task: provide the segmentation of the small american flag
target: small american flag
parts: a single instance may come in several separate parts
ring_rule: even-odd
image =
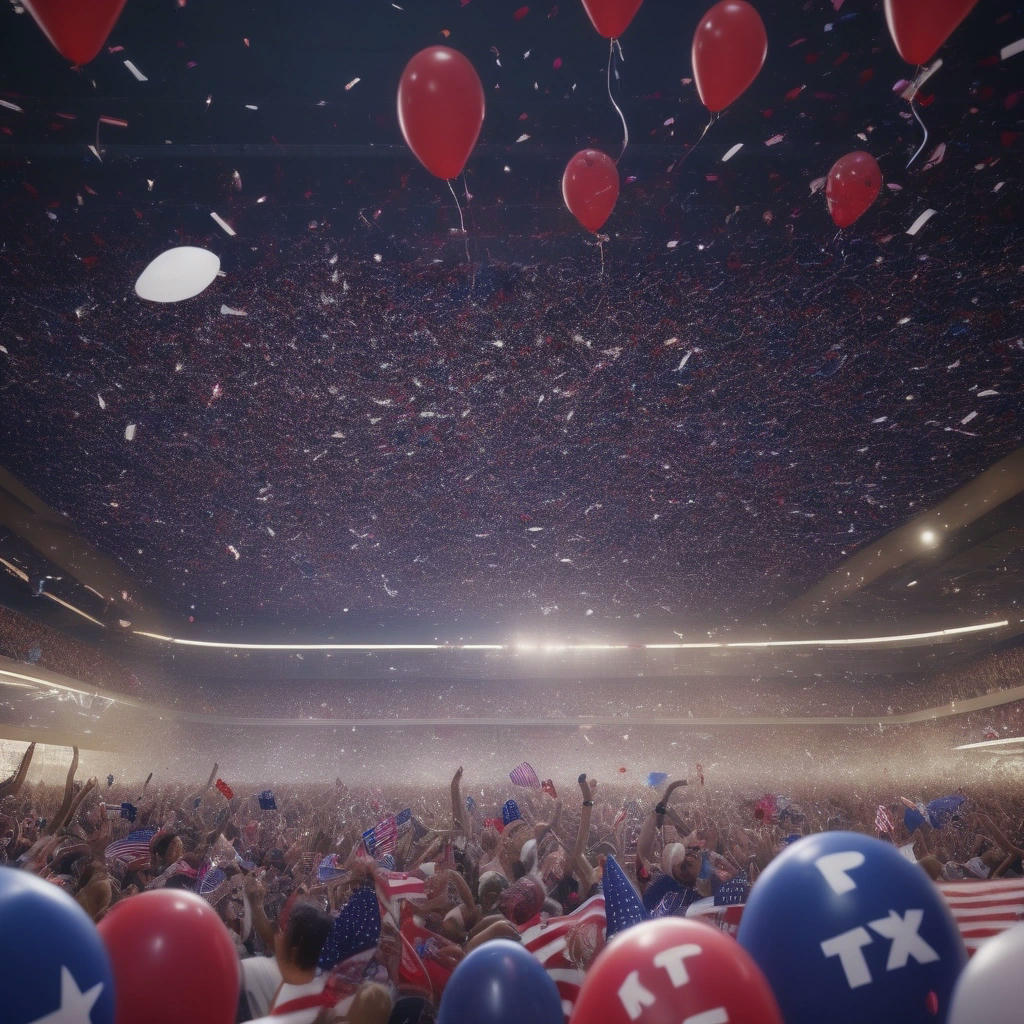
[[[895,830],[895,825],[889,812],[884,805],[878,805],[875,820],[875,828],[881,834],[892,834]]]
[[[150,827],[131,832],[126,836],[108,845],[105,851],[105,857],[107,861],[120,861],[126,863],[142,858],[149,858],[150,848],[150,842],[158,830],[154,827]]]
[[[524,761],[511,770],[509,776],[513,784],[524,787],[535,789],[541,789],[541,782],[534,769],[529,763]]]
[[[953,914],[969,955],[973,954],[984,941],[1000,933],[1024,920],[1024,879],[996,879],[988,881],[942,882],[937,883]]]
[[[363,843],[371,856],[377,859],[393,852],[397,843],[397,825],[395,815],[390,815],[375,826],[362,834]]]
[[[403,835],[409,831],[412,827],[412,814],[411,809],[407,808],[399,812],[395,819],[398,835]]]
[[[606,925],[605,899],[603,895],[597,895],[586,901],[571,914],[546,920],[526,927],[521,932],[522,945],[539,960],[555,983],[560,996],[565,1020],[569,1020],[585,976],[585,971],[596,954],[604,945]]]

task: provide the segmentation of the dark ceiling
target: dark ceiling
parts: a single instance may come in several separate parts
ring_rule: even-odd
[[[606,46],[575,1],[526,7],[519,1],[241,3],[130,0],[106,50],[85,69],[70,69],[15,5],[0,10],[0,464],[133,581],[118,616],[144,604],[182,635],[247,637],[465,631],[500,637],[529,626],[566,634],[760,626],[866,545],[937,503],[1022,444],[1021,170],[1024,55],[1000,61],[999,50],[1024,35],[1024,13],[1013,2],[982,2],[951,38],[919,104],[931,139],[908,171],[921,132],[892,85],[913,73],[893,50],[879,2],[762,3],[770,48],[764,72],[680,166],[707,119],[690,82],[689,40],[703,6],[648,0],[625,35],[617,93],[631,130],[603,255],[563,207],[559,185],[566,159],[587,144],[618,154],[622,129],[605,91]],[[451,195],[403,146],[395,115],[395,85],[409,56],[436,42],[462,49],[482,76],[488,104],[482,137],[457,188],[468,218],[464,244]],[[890,576],[861,595],[860,619],[988,614],[1020,590],[1020,502],[948,549],[966,562],[958,591],[941,570],[915,584]],[[225,274],[198,298],[164,308],[137,299],[132,284],[153,256],[180,243],[217,252]],[[887,182],[872,210],[838,237],[814,184],[841,154],[868,147]],[[34,579],[54,572],[47,554],[7,531],[0,552]],[[50,583],[102,618],[104,604],[68,579]],[[937,211],[914,237],[905,232],[925,209]]]

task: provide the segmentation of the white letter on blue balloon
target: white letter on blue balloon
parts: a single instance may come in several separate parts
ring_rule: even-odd
[[[854,988],[871,983],[872,979],[868,965],[861,949],[872,942],[871,936],[862,926],[821,942],[821,948],[826,957],[839,956],[849,987]]]
[[[869,922],[869,927],[878,934],[892,941],[886,966],[887,971],[905,967],[910,957],[922,964],[940,960],[939,955],[918,933],[923,917],[923,909],[909,909],[903,918],[894,910],[889,910],[889,917]]]
[[[826,855],[817,859],[814,863],[832,889],[837,894],[844,894],[857,888],[856,883],[849,877],[848,872],[863,865],[865,859],[862,853],[855,851],[847,851]]]

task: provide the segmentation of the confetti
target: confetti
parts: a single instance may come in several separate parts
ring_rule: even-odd
[[[233,237],[236,236],[236,231],[222,218],[216,212],[211,211],[210,215],[214,222],[218,224],[226,234]]]
[[[909,228],[906,231],[906,235],[915,236],[920,230],[937,211],[933,209],[929,208],[916,218]]]
[[[19,113],[23,113],[23,109],[15,103],[6,100],[0,99],[0,107]]]
[[[1024,52],[1024,37],[1004,47],[1000,50],[1000,60],[1005,61]]]
[[[124,60],[124,65],[135,78],[138,82],[145,82],[149,80],[131,60]]]
[[[727,162],[743,148],[743,143],[736,143],[725,153],[721,159],[721,162]]]
[[[130,442],[135,439],[137,426],[135,423],[130,423],[125,427],[124,434],[124,439]]]
[[[961,426],[962,426],[967,424],[977,417],[978,414],[977,411],[973,411],[959,421]]]
[[[360,77],[355,77],[347,83],[344,87],[345,91],[349,91],[362,80]]]
[[[230,307],[222,303],[220,310],[221,315],[240,317],[244,317],[248,315],[246,311]]]

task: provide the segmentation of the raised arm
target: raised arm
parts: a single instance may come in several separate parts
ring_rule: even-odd
[[[68,817],[71,808],[74,795],[74,780],[79,761],[79,750],[76,745],[73,749],[73,758],[67,774],[63,801],[61,806],[52,820],[48,825],[45,834],[51,835],[56,833],[64,824]]]
[[[648,863],[652,862],[654,840],[657,829],[663,825],[667,810],[669,800],[676,789],[688,785],[685,779],[672,781],[666,788],[660,801],[647,817],[641,830],[637,845],[637,854],[644,861]]]
[[[583,853],[590,830],[593,806],[594,806],[593,793],[597,783],[588,779],[586,773],[581,773],[578,778],[578,782],[582,797],[582,804],[580,822],[572,852],[571,864],[574,869]]]
[[[25,751],[17,771],[8,779],[0,784],[0,800],[8,796],[16,796],[24,783],[35,748],[36,743],[32,742]]]
[[[467,809],[461,795],[461,780],[464,768],[460,766],[455,773],[451,782],[451,792],[453,827],[457,831],[461,829],[463,833],[468,839],[471,835],[471,828]]]

